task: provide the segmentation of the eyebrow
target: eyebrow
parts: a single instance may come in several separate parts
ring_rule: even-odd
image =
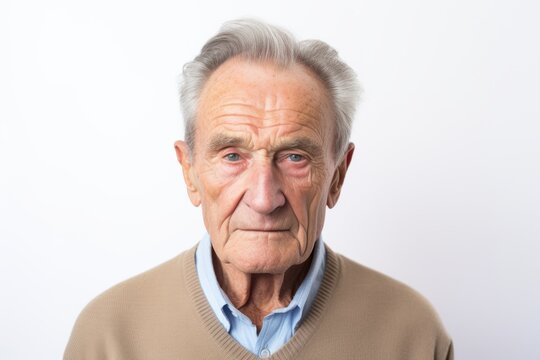
[[[298,137],[300,138],[295,138],[288,140],[287,139],[279,142],[277,146],[277,150],[280,151],[288,149],[299,149],[305,151],[309,154],[315,157],[318,157],[322,155],[322,146],[315,142],[311,138],[307,137]]]
[[[208,149],[212,152],[216,152],[228,147],[234,147],[248,144],[246,140],[240,137],[233,136],[222,134],[217,134],[211,138],[209,142]]]
[[[318,157],[322,155],[323,151],[321,146],[308,137],[297,137],[299,138],[286,139],[279,141],[276,147],[273,151],[277,152],[289,149],[297,149],[305,151],[314,157]],[[247,139],[241,137],[222,134],[217,134],[210,139],[208,149],[212,152],[216,152],[229,147],[247,147],[249,142]]]

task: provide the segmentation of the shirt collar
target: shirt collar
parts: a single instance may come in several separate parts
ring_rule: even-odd
[[[234,307],[226,295],[220,287],[215,274],[212,261],[212,248],[211,241],[207,233],[200,242],[195,255],[196,267],[202,289],[210,305],[217,317],[229,333],[231,324],[223,308],[227,306],[229,311],[242,318],[246,316]],[[284,313],[297,308],[301,310],[296,313],[295,325],[302,319],[307,312],[315,298],[322,280],[324,274],[325,260],[325,249],[322,237],[314,244],[313,257],[309,271],[287,307],[274,310],[273,313]]]
[[[210,306],[220,321],[225,327],[228,332],[230,328],[230,323],[223,311],[223,307],[228,304],[225,296],[217,281],[214,270],[212,260],[212,248],[210,239],[207,233],[200,242],[197,248],[195,256],[196,268],[201,286]]]

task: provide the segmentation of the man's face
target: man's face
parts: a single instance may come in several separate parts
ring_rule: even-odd
[[[337,200],[345,172],[353,150],[352,144],[343,160],[339,165],[333,155],[334,124],[329,101],[324,85],[305,67],[297,64],[284,70],[270,63],[251,62],[236,58],[221,65],[209,78],[201,94],[196,121],[195,147],[193,157],[189,159],[185,143],[176,142],[178,158],[182,164],[189,195],[194,205],[202,205],[203,217],[216,255],[223,264],[228,264],[245,273],[283,273],[293,265],[300,264],[308,259],[323,227],[326,205],[333,206]]]

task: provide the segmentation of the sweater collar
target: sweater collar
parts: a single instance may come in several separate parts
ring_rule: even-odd
[[[210,306],[218,319],[229,333],[231,325],[228,315],[232,315],[241,319],[251,322],[243,313],[236,309],[218,283],[215,273],[212,261],[212,249],[211,240],[208,234],[205,234],[198,246],[196,251],[195,258],[196,268],[202,290],[207,299]],[[293,317],[292,326],[292,332],[293,334],[300,321],[304,318],[316,297],[324,275],[325,261],[325,249],[323,241],[320,237],[314,246],[313,257],[309,270],[300,286],[296,291],[291,301],[287,307],[276,309],[271,313],[289,313]]]
[[[193,308],[197,314],[212,338],[223,348],[223,359],[248,360],[257,360],[258,358],[242,346],[232,337],[226,331],[216,316],[202,290],[196,268],[195,259],[196,245],[192,249],[183,254],[180,261],[186,290],[192,300]],[[278,351],[272,355],[269,359],[282,360],[294,359],[301,351],[317,329],[332,299],[338,285],[341,274],[341,259],[329,248],[325,246],[326,255],[324,276],[318,292],[310,310],[299,324],[298,328],[294,336]]]

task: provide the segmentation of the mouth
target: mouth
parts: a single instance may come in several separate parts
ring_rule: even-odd
[[[286,232],[290,230],[288,229],[239,229],[237,230],[248,232]]]

